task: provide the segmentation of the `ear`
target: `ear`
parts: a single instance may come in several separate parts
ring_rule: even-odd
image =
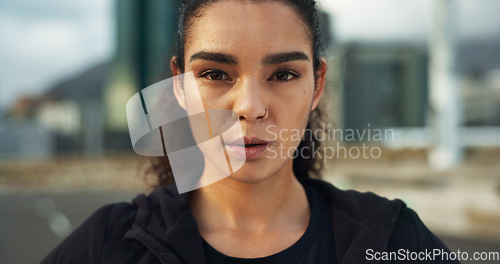
[[[325,59],[321,57],[320,61],[320,65],[316,72],[317,78],[315,81],[315,89],[313,97],[313,103],[312,101],[311,111],[312,111],[317,107],[322,96],[324,91],[324,87],[327,69],[327,63]]]
[[[175,56],[171,58],[170,64],[171,70],[173,74],[173,84],[174,94],[180,107],[186,110],[186,106],[185,95],[183,87],[183,84],[182,73],[178,66],[178,62],[179,58]]]

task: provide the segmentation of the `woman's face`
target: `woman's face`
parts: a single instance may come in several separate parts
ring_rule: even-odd
[[[185,71],[194,74],[205,109],[230,109],[239,116],[243,134],[246,140],[257,139],[268,142],[267,146],[246,147],[247,158],[245,165],[230,177],[238,181],[247,182],[258,182],[278,172],[292,171],[293,151],[299,144],[301,139],[297,137],[297,131],[305,129],[309,114],[317,105],[323,91],[322,82],[315,87],[313,64],[312,42],[300,18],[291,7],[276,1],[266,1],[258,2],[226,0],[217,2],[204,10],[201,15],[190,28],[189,35],[185,44]],[[229,151],[242,150],[237,146]]]

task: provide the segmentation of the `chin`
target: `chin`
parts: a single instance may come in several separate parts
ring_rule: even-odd
[[[241,169],[226,178],[228,178],[239,183],[254,184],[260,183],[271,177],[271,175],[261,170],[258,172],[255,170],[250,171],[243,168],[241,168]]]
[[[248,161],[238,170],[231,175],[227,177],[237,182],[242,183],[255,184],[263,182],[276,176],[282,170],[289,166],[291,172],[292,170],[292,165],[293,160],[289,160],[269,159],[264,159],[259,162]]]

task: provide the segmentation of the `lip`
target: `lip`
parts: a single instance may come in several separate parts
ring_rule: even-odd
[[[268,147],[271,143],[257,138],[250,138],[244,137],[244,145],[240,145],[235,143],[227,143],[226,148],[235,154],[242,159],[251,160],[257,159],[260,156],[266,151]],[[254,146],[245,146],[245,145],[255,144]],[[240,140],[238,143],[242,142]]]
[[[248,144],[269,144],[270,142],[257,138],[243,137],[243,144],[247,145]],[[226,141],[226,145],[237,145],[242,146],[242,145],[238,143],[241,143],[241,138],[236,139],[238,140],[230,140]]]

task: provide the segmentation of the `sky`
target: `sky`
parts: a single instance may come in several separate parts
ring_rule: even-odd
[[[112,57],[114,42],[113,17],[112,0],[0,0],[0,108],[5,108],[13,103],[19,97],[25,95],[38,95],[62,79],[79,73],[92,65],[108,60]]]
[[[113,0],[0,0],[0,109],[9,107],[22,95],[38,95],[61,80],[77,74],[96,64],[109,60],[113,57],[115,33],[113,22]],[[342,42],[352,41],[413,42],[426,42],[430,26],[432,4],[434,0],[321,0],[322,8],[334,15],[336,40]],[[497,15],[500,10],[500,0],[457,0],[457,24],[461,36],[465,39],[500,39],[500,16]]]
[[[334,14],[336,38],[341,41],[357,41],[361,40],[370,41],[427,41],[433,16],[432,10],[438,0],[320,0],[323,9]],[[466,39],[488,39],[493,38],[500,39],[500,5],[500,0],[456,0],[455,18],[457,29],[461,38]]]

